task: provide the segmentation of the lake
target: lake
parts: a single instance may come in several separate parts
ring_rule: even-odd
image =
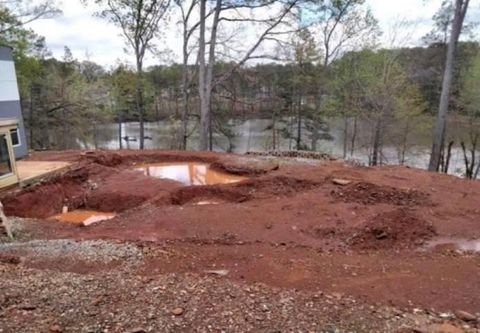
[[[230,151],[241,154],[251,151],[266,151],[272,149],[272,140],[271,119],[232,119],[229,124],[232,135],[231,139],[219,134],[214,135],[214,151]],[[428,126],[421,127],[413,126],[406,143],[405,165],[425,169],[428,164],[431,146],[431,128],[427,120]],[[145,136],[150,138],[145,141],[145,149],[175,149],[178,141],[177,139],[179,123],[169,121],[145,122]],[[93,131],[81,139],[76,139],[76,145],[83,149],[92,149],[96,148],[114,150],[119,149],[118,130],[118,124],[97,125],[95,136]],[[334,118],[327,120],[331,140],[319,140],[316,146],[316,150],[339,158],[343,157],[344,133],[344,123],[342,119]],[[368,164],[368,160],[372,131],[365,122],[359,122],[354,154],[348,153],[347,158],[356,160],[362,163]],[[387,129],[382,150],[382,163],[387,164],[400,164],[401,146],[394,144],[396,136],[392,134],[396,128]],[[139,149],[139,122],[128,122],[121,125],[122,137],[128,136],[131,141],[122,140],[123,149]],[[464,164],[463,153],[457,141],[452,150],[452,155],[450,165],[450,173],[457,175],[464,173]],[[295,140],[281,135],[279,130],[277,134],[277,150],[292,150],[296,147]],[[188,141],[188,150],[198,150],[198,129],[192,126],[189,130],[192,134]],[[454,136],[466,132],[463,124],[449,124],[449,130]],[[311,132],[304,127],[301,139],[309,146],[311,141]],[[294,119],[285,118],[277,125],[279,129],[288,127],[293,124]],[[351,120],[350,128],[354,127]]]

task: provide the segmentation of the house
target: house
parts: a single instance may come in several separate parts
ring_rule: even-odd
[[[0,122],[11,125],[5,126],[2,129],[9,128],[10,139],[15,158],[18,159],[24,157],[28,152],[23,119],[21,109],[19,93],[14,63],[12,55],[12,50],[10,47],[0,46]],[[2,145],[3,141],[0,136],[0,145]],[[13,122],[15,122],[16,126],[12,126]]]

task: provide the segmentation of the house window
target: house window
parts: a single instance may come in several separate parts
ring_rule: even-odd
[[[20,139],[18,128],[14,128],[16,129],[11,129],[10,132],[12,144],[12,146],[19,146],[21,144]]]

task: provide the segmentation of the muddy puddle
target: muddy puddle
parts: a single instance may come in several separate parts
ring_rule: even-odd
[[[58,214],[50,218],[63,222],[67,222],[71,223],[80,224],[87,226],[100,222],[112,219],[117,215],[114,213],[101,212],[88,210],[74,210],[69,212]]]
[[[209,164],[192,162],[180,162],[178,163],[160,163],[141,165],[135,167],[135,171],[141,171],[147,176],[163,179],[169,179],[177,181],[187,186],[198,185],[205,185],[226,184],[239,182],[246,179],[246,177],[230,174],[211,169]]]
[[[193,205],[198,206],[216,205],[218,205],[221,203],[219,201],[207,200],[202,200],[204,201],[200,201],[193,203]]]
[[[428,242],[426,246],[426,250],[441,251],[447,250],[454,251],[456,250],[464,252],[475,252],[480,253],[480,239],[473,240],[459,239],[451,239],[445,238],[443,239],[439,239]]]

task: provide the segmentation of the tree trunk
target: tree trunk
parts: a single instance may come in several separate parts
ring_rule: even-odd
[[[95,150],[98,150],[98,142],[97,125],[97,121],[95,118],[93,121],[93,137]]]
[[[476,137],[472,139],[472,148],[470,151],[471,156],[469,160],[467,154],[468,150],[465,143],[462,140],[461,145],[462,149],[464,158],[465,168],[465,173],[466,177],[470,179],[474,179],[476,176],[475,164],[476,160],[476,145],[478,138],[478,136],[474,136]]]
[[[348,143],[348,118],[346,114],[344,116],[344,132],[343,149],[343,159],[345,159],[347,155]]]
[[[121,150],[123,149],[122,134],[122,119],[121,115],[118,115],[118,133],[119,145],[119,149]]]
[[[209,107],[209,103],[207,102],[206,89],[206,74],[205,51],[206,42],[205,38],[206,22],[206,0],[200,0],[200,25],[199,48],[198,61],[199,59],[199,86],[200,108],[200,137],[199,150],[207,150],[208,146],[208,141]]]
[[[34,103],[33,90],[33,86],[34,85],[30,84],[30,94],[29,113],[29,137],[30,149],[34,149],[34,109],[33,105]]]
[[[187,137],[188,123],[188,98],[189,100],[188,91],[188,44],[186,23],[185,22],[184,31],[183,54],[182,77],[182,103],[183,101],[181,119],[182,123],[181,130],[181,149],[186,151],[187,147],[187,143],[188,135]]]
[[[138,71],[137,75],[138,75],[137,81],[136,94],[136,105],[139,118],[140,132],[139,137],[140,135],[139,142],[139,149],[143,150],[144,148],[144,116],[143,89],[141,79],[142,69],[141,71],[141,67]]]
[[[356,140],[357,130],[357,125],[358,127],[357,120],[357,116],[355,116],[354,119],[354,123],[352,135],[351,142],[351,146],[350,155],[353,156],[354,154]]]
[[[471,179],[473,175],[473,171],[470,167],[470,163],[469,160],[467,156],[467,149],[465,144],[462,140],[461,145],[461,147],[463,152],[465,167],[465,177]]]
[[[209,59],[208,66],[205,62],[205,54],[206,42],[205,38],[206,22],[206,0],[200,0],[200,28],[199,51],[199,75],[200,111],[200,150],[212,150],[212,133],[211,110],[211,98],[213,87],[213,73],[215,62],[215,52],[217,32],[222,2],[222,0],[217,0],[216,3],[215,12],[212,25],[211,36],[209,43]]]
[[[467,9],[468,9],[469,0],[455,0],[455,12],[450,39],[447,52],[447,56],[443,78],[442,89],[438,113],[433,133],[433,140],[430,160],[428,170],[431,171],[436,171],[439,169],[442,147],[442,145],[445,139],[446,127],[446,119],[449,103],[450,90],[452,81],[457,46]]]
[[[474,174],[473,179],[477,179],[480,172],[480,160],[477,165],[476,170]]]
[[[297,131],[296,144],[296,148],[297,150],[301,150],[302,134],[302,112],[301,99],[302,97],[300,93],[299,95],[297,109]]]
[[[274,112],[272,119],[272,150],[275,151],[277,146],[276,128],[276,115]]]
[[[375,124],[375,129],[373,145],[373,150],[371,164],[373,166],[377,166],[378,164],[380,152],[381,142],[381,133],[382,121],[380,117]]]
[[[67,142],[67,132],[68,134],[67,123],[65,107],[63,107],[62,110],[62,130],[63,134],[62,141],[63,139],[63,144],[62,146],[64,150],[68,149],[69,146]]]
[[[403,132],[402,143],[402,144],[399,162],[401,166],[405,164],[406,149],[407,150],[408,135],[410,131],[410,119],[411,118],[407,117],[405,128]]]
[[[446,154],[442,153],[442,157],[444,164],[444,168],[443,166],[442,172],[447,174],[448,173],[451,157],[451,152],[454,142],[455,141],[450,141],[448,145],[447,150],[446,156],[443,156]],[[442,146],[442,152],[443,150],[443,144]]]
[[[213,83],[213,74],[215,63],[215,54],[217,35],[217,31],[222,3],[222,0],[217,0],[216,3],[215,12],[212,25],[210,42],[209,45],[209,59],[207,71],[206,89],[207,93],[208,101],[208,122],[209,144],[209,150],[212,151],[213,149],[213,135],[212,116],[211,103],[212,99]]]

